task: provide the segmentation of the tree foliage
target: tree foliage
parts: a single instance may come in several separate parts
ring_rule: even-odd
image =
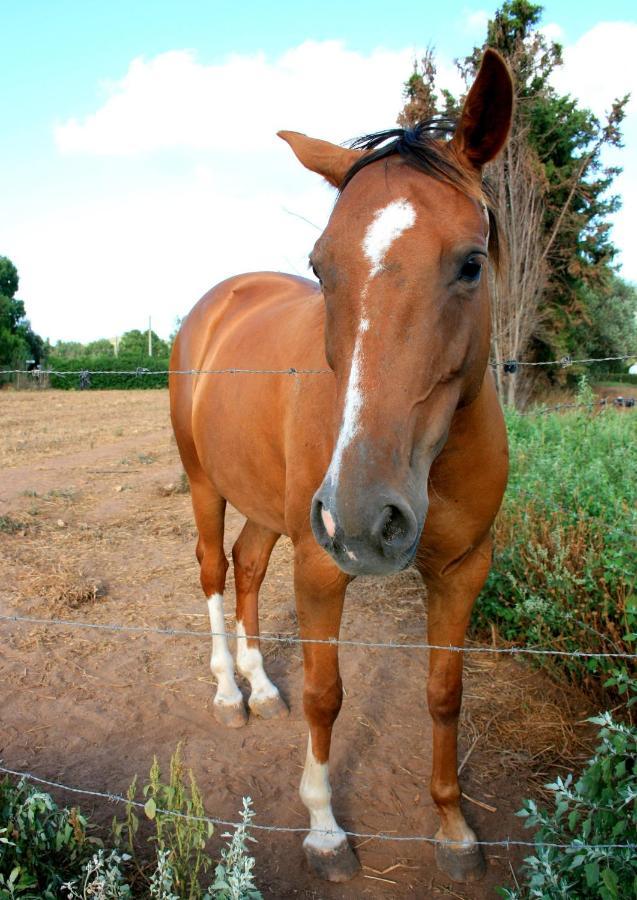
[[[26,318],[26,311],[23,301],[15,297],[19,286],[18,271],[9,258],[0,255],[0,365],[8,368],[23,367],[28,357],[39,363],[44,354],[44,342],[32,329],[30,323]]]
[[[499,221],[510,255],[502,281],[492,282],[494,339],[493,354],[498,361],[514,358],[546,359],[567,356],[618,355],[637,340],[635,320],[637,301],[635,290],[618,277],[614,267],[616,249],[612,242],[610,217],[621,205],[610,189],[620,169],[603,165],[604,149],[621,146],[621,128],[629,97],[616,98],[603,121],[570,96],[557,93],[550,78],[562,61],[562,46],[546,39],[539,29],[543,7],[525,0],[506,0],[488,23],[485,42],[457,64],[467,86],[474,80],[486,47],[494,48],[506,59],[515,83],[516,109],[508,148],[487,172],[497,202]],[[462,101],[446,92],[436,93],[433,52],[428,51],[405,85],[405,105],[398,122],[407,127],[423,116],[457,114]],[[501,391],[510,403],[524,401],[523,374],[500,382]]]

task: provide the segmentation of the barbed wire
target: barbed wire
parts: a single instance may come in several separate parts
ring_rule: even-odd
[[[48,369],[1,369],[0,374],[23,374],[35,376],[50,375],[62,377],[71,377],[83,374],[91,376],[103,375],[154,376],[184,375],[188,376],[203,375],[236,375],[240,374],[261,375],[319,375],[332,373],[332,369],[302,369],[291,367],[280,369],[251,369],[233,367],[214,369],[196,369],[174,370],[168,369],[152,370],[142,366],[132,370],[95,370],[91,369],[68,371]],[[567,356],[552,360],[536,361],[528,361],[513,359],[502,361],[490,361],[489,365],[493,368],[504,368],[504,374],[515,374],[520,367],[538,367],[557,366],[565,369],[576,364],[592,364],[606,362],[626,361],[630,359],[637,359],[637,352],[620,355],[594,358],[574,358]]]
[[[224,637],[231,640],[256,640],[293,645],[314,644],[336,646],[356,646],[371,649],[400,649],[450,651],[460,653],[476,653],[541,655],[592,659],[601,658],[637,659],[637,653],[619,652],[606,653],[600,652],[558,650],[550,648],[475,646],[466,646],[433,644],[425,642],[373,642],[350,639],[330,638],[326,639],[276,635],[271,633],[255,635],[245,635],[232,632],[200,631],[188,629],[166,628],[147,626],[124,625],[117,623],[95,623],[53,618],[45,618],[5,614],[0,616],[0,621],[107,631],[144,634],[154,634],[173,637],[193,637],[208,639],[212,637]]]
[[[586,407],[591,410],[599,408],[604,409],[632,409],[637,408],[634,398],[607,397],[603,397],[598,400],[589,400],[578,403],[557,403],[553,406],[536,406],[518,414],[522,416],[541,416],[559,409],[582,409]],[[623,402],[625,398],[628,402],[619,403],[620,398]]]
[[[523,361],[515,359],[510,359],[503,361],[490,361],[490,365],[494,368],[504,368],[504,374],[516,374],[519,367],[534,367],[557,366],[562,368],[566,368],[576,364],[591,364],[605,362],[625,361],[631,359],[637,358],[637,353],[629,353],[621,355],[596,358],[573,358],[569,356],[564,356],[557,360],[535,361]]]
[[[250,369],[233,367],[214,369],[196,369],[174,370],[168,369],[156,370],[140,367],[133,370],[93,370],[89,369],[66,371],[48,369],[28,370],[21,369],[5,370],[0,370],[0,375],[15,374],[22,374],[31,375],[37,378],[41,376],[78,377],[83,375],[94,376],[102,375],[131,376],[141,377],[146,376],[160,376],[183,375],[189,376],[206,375],[279,375],[297,376],[333,374],[331,369],[300,369],[293,367],[282,369]]]
[[[251,822],[249,828],[253,830],[286,833],[310,833],[329,835],[341,835],[361,839],[376,839],[382,841],[409,842],[418,842],[436,845],[454,845],[458,843],[423,835],[396,835],[380,832],[335,831],[331,829],[268,825]],[[32,773],[15,770],[0,765],[0,772],[29,781],[71,793],[99,798],[144,810],[145,804],[114,793],[78,788],[43,778]],[[548,842],[523,841],[508,838],[492,841],[474,841],[475,845],[487,847],[549,847],[559,849],[636,850],[637,844],[630,843],[618,844],[586,844],[582,841],[576,840],[569,844]],[[166,815],[195,822],[232,827],[241,827],[244,823],[207,816],[197,816],[163,808],[155,808],[155,814]]]

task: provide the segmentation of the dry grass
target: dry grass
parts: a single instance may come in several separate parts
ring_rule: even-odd
[[[551,682],[537,672],[512,659],[477,654],[468,656],[465,665],[465,696],[463,708],[463,723],[470,756],[477,749],[484,753],[478,775],[483,783],[504,773],[528,772],[528,779],[536,791],[543,792],[543,786],[558,770],[575,768],[589,757],[594,745],[593,729],[585,720],[596,711],[579,691]]]

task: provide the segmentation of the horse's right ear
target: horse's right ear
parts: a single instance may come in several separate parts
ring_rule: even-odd
[[[497,52],[489,48],[484,53],[481,66],[465,101],[452,143],[458,152],[473,169],[479,170],[499,153],[506,142],[510,129],[513,111],[513,87],[512,80],[505,62]]]
[[[301,133],[290,131],[278,131],[278,136],[288,143],[299,160],[306,168],[321,175],[331,184],[336,187],[340,187],[348,171],[361,156],[362,151],[349,149],[318,139],[311,138]]]

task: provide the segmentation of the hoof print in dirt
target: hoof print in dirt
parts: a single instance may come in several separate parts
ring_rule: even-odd
[[[361,868],[360,862],[347,841],[332,850],[324,851],[319,851],[314,848],[304,845],[304,851],[309,866],[313,874],[324,880],[334,882],[344,882],[348,881],[358,874]]]
[[[249,700],[249,707],[252,714],[264,719],[281,719],[289,717],[289,708],[279,694],[268,699],[257,701]]]
[[[453,845],[437,844],[435,852],[436,866],[456,883],[468,883],[478,881],[483,877],[486,871],[486,866],[484,856],[480,847],[474,844],[464,848],[460,845]]]
[[[248,721],[248,713],[243,702],[235,705],[216,703],[213,704],[214,715],[217,722],[226,727],[233,728],[239,728],[245,726]]]

